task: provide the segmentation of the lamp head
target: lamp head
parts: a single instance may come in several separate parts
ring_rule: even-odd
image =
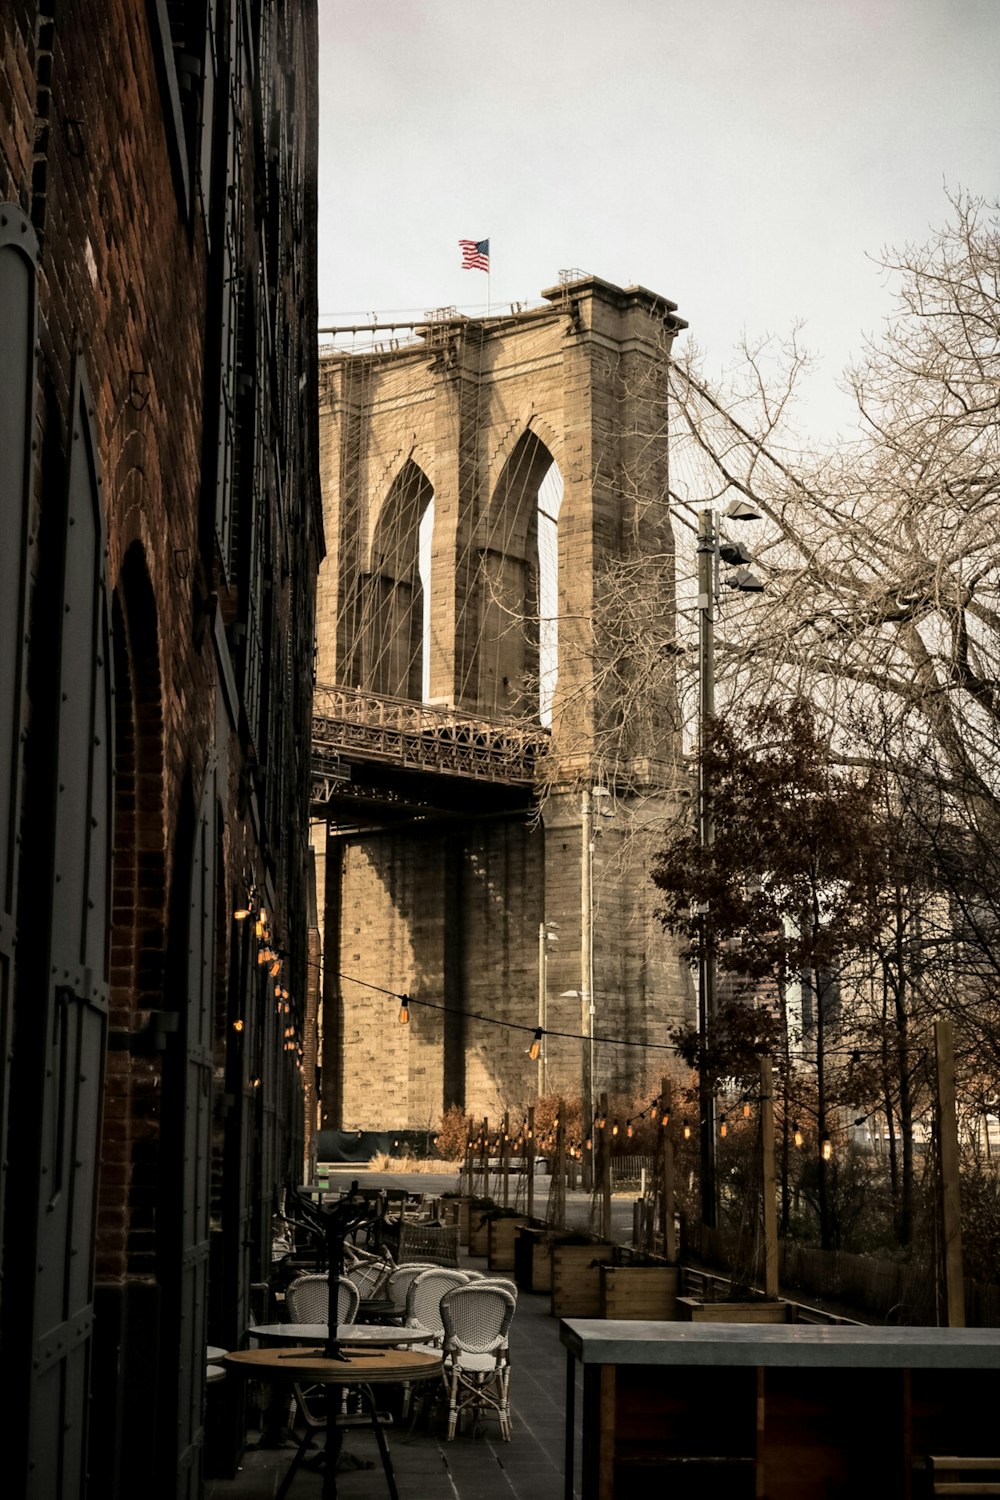
[[[753,521],[762,519],[761,513],[745,499],[737,498],[728,505],[723,513],[726,518],[739,521]]]
[[[764,583],[746,568],[738,567],[735,572],[724,580],[726,587],[743,592],[762,592],[764,588]]]
[[[719,551],[720,559],[728,565],[734,565],[747,564],[752,561],[752,555],[744,543],[724,539],[720,542]]]

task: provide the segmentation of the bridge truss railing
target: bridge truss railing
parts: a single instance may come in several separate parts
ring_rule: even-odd
[[[348,687],[317,686],[313,706],[313,778],[337,779],[338,758],[367,760],[422,771],[513,785],[533,783],[539,763],[548,746],[548,732],[540,725],[524,720],[493,720],[445,706],[431,705]]]

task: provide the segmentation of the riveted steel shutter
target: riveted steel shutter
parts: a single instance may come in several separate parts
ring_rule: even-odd
[[[31,491],[35,371],[37,242],[29,221],[14,204],[1,204],[0,209],[0,326],[3,330],[4,356],[0,363],[0,513],[3,517],[4,539],[0,551],[0,1247],[3,1242],[3,1212],[6,1171],[12,1010],[12,974],[17,923],[18,833],[20,814],[24,719],[24,692],[28,538]]]
[[[183,1040],[181,1128],[183,1159],[181,1171],[180,1229],[180,1343],[177,1447],[179,1500],[196,1500],[201,1488],[205,1354],[207,1341],[212,1122],[213,1016],[216,941],[215,922],[217,882],[216,775],[214,761],[207,771],[195,831],[191,875],[187,967],[187,993],[182,1022]]]
[[[29,1413],[28,1500],[66,1500],[83,1492],[91,1341],[97,1172],[108,1000],[108,947],[112,742],[110,630],[103,515],[91,405],[78,353],[70,417],[65,545],[60,619],[51,890],[47,894],[51,929],[43,1040],[45,1055],[43,1094],[38,1115],[40,1170],[35,1278],[32,1289],[34,1348]]]

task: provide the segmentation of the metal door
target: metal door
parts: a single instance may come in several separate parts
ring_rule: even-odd
[[[83,1493],[91,1339],[97,1174],[108,998],[108,944],[112,742],[110,625],[103,518],[91,404],[79,354],[72,386],[61,600],[56,599],[58,670],[54,709],[52,852],[49,889],[38,893],[51,916],[46,985],[37,997],[42,1011],[32,1036],[41,1053],[41,1090],[33,1122],[37,1131],[38,1192],[31,1283],[22,1289],[31,1306],[33,1356],[27,1427],[29,1500],[68,1500]]]
[[[37,240],[28,220],[14,204],[1,204],[0,209],[0,326],[4,331],[4,356],[0,364],[0,513],[3,517],[4,543],[0,548],[0,1252],[2,1256],[8,1125],[9,1069],[12,1041],[14,952],[17,924],[18,836],[21,801],[28,545],[35,382],[34,353],[37,320],[36,299]]]
[[[200,1495],[204,1436],[203,1410],[210,1250],[210,1178],[212,1135],[213,1011],[216,945],[216,774],[214,757],[206,772],[194,831],[187,916],[186,989],[179,1027],[179,1051],[164,1083],[173,1095],[170,1112],[175,1126],[165,1143],[167,1180],[172,1184],[168,1214],[175,1227],[175,1261],[167,1276],[162,1366],[168,1381],[176,1362],[178,1377],[175,1408],[167,1395],[165,1411],[170,1412],[175,1431],[170,1446],[176,1456],[175,1493],[179,1500],[195,1500]]]

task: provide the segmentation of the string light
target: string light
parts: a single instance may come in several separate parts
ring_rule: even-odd
[[[743,1106],[743,1114],[744,1118],[750,1118],[751,1108],[749,1101],[744,1101]]]
[[[726,1138],[728,1131],[727,1118],[725,1113],[723,1113],[720,1118],[719,1132],[721,1137]]]
[[[691,1127],[689,1121],[684,1118],[682,1125],[682,1130],[684,1139],[689,1140],[691,1136]]]
[[[668,1109],[664,1108],[662,1112],[661,1121],[661,1125],[664,1129],[669,1125],[670,1119],[670,1114]]]
[[[833,1151],[832,1143],[828,1133],[824,1132],[821,1138],[821,1156],[824,1161],[828,1161],[832,1159]]]
[[[793,1140],[794,1144],[797,1148],[801,1148],[803,1145],[803,1134],[797,1122],[793,1126]]]
[[[536,1061],[540,1055],[541,1045],[543,1034],[543,1028],[539,1027],[535,1030],[529,1053],[529,1057],[531,1061]]]
[[[612,1127],[611,1133],[613,1138],[617,1136],[619,1132],[619,1123],[616,1117],[613,1122]]]
[[[401,1002],[398,1017],[399,1024],[408,1024],[410,1019],[409,1010],[409,997],[405,995],[401,997]]]
[[[240,1034],[245,1028],[245,1021],[241,1018],[237,1018],[233,1023],[233,1030]]]
[[[628,1139],[632,1139],[634,1135],[634,1131],[631,1118],[628,1118],[626,1122],[626,1135]]]

